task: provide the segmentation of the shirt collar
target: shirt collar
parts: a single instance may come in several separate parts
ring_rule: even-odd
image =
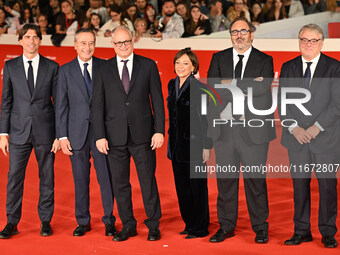
[[[310,61],[308,61],[301,55],[302,60],[303,64],[308,62],[317,63],[318,63],[319,59],[321,55],[321,53],[319,53],[318,56],[317,56],[313,59]]]
[[[40,58],[40,55],[38,54],[32,59],[28,59],[23,53],[23,62],[26,63],[28,61],[32,61],[32,63],[38,63]]]
[[[78,55],[77,58],[80,65],[81,66],[82,66],[86,63],[89,63],[87,64],[92,65],[92,60],[93,60],[92,56],[91,59],[89,61],[85,62],[80,59]]]
[[[134,54],[133,52],[128,58],[124,59],[120,58],[117,54],[116,56],[117,60],[117,63],[119,63],[123,60],[129,60],[130,64],[133,60]]]
[[[235,49],[234,47],[233,50],[233,56],[235,57],[240,54],[240,55],[244,55],[245,58],[248,58],[251,52],[252,48],[252,46],[250,47],[249,48],[246,52],[242,53],[244,54],[238,53]]]

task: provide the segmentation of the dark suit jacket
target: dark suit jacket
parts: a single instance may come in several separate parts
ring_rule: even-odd
[[[170,160],[175,159],[179,162],[202,161],[202,152],[203,148],[208,149],[212,149],[212,143],[211,139],[207,137],[207,121],[206,116],[200,114],[201,105],[200,102],[202,91],[198,89],[206,87],[192,76],[190,76],[181,89],[178,98],[176,96],[176,79],[169,80],[168,89],[168,93],[167,104],[169,112],[169,132],[168,151],[167,155]]]
[[[237,86],[246,94],[247,88],[249,87],[253,88],[253,104],[256,110],[266,110],[271,108],[272,104],[271,84],[274,76],[273,65],[273,61],[272,57],[254,48],[253,47],[251,52],[244,71],[243,80],[238,82]],[[215,83],[225,79],[232,79],[234,71],[233,62],[233,48],[230,48],[213,54],[208,73],[208,79]],[[271,122],[265,121],[265,119],[274,119],[274,114],[262,116],[252,114],[247,106],[247,97],[245,100],[245,120],[256,119],[260,119],[265,122],[263,127],[251,127],[246,124],[246,129],[249,137],[253,143],[260,144],[268,142],[276,138],[275,127],[273,127]],[[212,128],[212,119],[220,119],[220,114],[224,109],[228,103],[232,101],[231,93],[225,89],[216,89],[220,96],[221,96],[222,104],[217,107],[213,104],[209,104],[208,111],[208,119],[209,121],[208,134],[215,142],[220,136],[220,124]],[[266,78],[262,81],[256,82],[252,80],[258,77]]]
[[[335,152],[340,150],[340,87],[339,83],[340,79],[340,62],[321,53],[321,55],[316,67],[310,87],[311,97],[310,101],[304,104],[307,109],[312,115],[307,117],[294,105],[288,105],[286,111],[286,115],[282,116],[280,111],[281,120],[289,119],[293,119],[297,121],[299,126],[305,129],[313,125],[317,121],[325,131],[320,133],[309,145],[311,149],[314,153],[320,153]],[[303,68],[301,56],[299,56],[294,59],[284,63],[281,69],[280,80],[280,90],[284,87],[301,87],[303,74]],[[300,151],[303,145],[300,145],[292,134],[290,134],[288,128],[283,128],[281,141],[282,145],[288,149],[295,151]],[[301,98],[301,94],[299,95],[289,93],[286,98]],[[293,78],[298,78],[301,80],[290,80]]]
[[[90,120],[90,104],[93,96],[88,94],[84,78],[80,68],[77,56],[75,59],[61,66],[59,71],[56,110],[57,137],[68,137],[73,150],[80,150],[84,144],[87,136]],[[93,57],[92,61],[92,82],[94,78],[96,68],[105,60]]]
[[[125,92],[118,72],[116,56],[100,65],[95,74],[94,81],[92,104],[92,111],[95,140],[106,138],[111,146],[121,146],[127,144],[128,132],[128,125],[132,139],[135,144],[150,143],[154,133],[160,133],[164,134],[165,126],[165,119],[164,106],[161,83],[159,73],[156,64],[153,60],[134,54],[133,67],[129,91],[128,96]]]
[[[6,61],[4,68],[3,83],[2,100],[1,104],[0,133],[8,133],[10,143],[22,145],[26,143],[30,135],[31,127],[37,144],[52,144],[55,138],[55,115],[53,102],[56,98],[58,68],[58,64],[40,55],[40,58],[36,83],[33,95],[31,96],[25,73],[23,60],[22,56]]]

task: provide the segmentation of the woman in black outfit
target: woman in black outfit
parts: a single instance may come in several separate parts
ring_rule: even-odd
[[[185,239],[190,239],[200,237],[208,236],[209,215],[207,182],[206,175],[201,174],[195,178],[190,174],[195,172],[195,166],[204,167],[210,156],[210,150],[212,147],[212,143],[211,139],[207,138],[207,121],[205,116],[200,114],[200,100],[202,91],[198,88],[205,88],[203,84],[193,77],[198,71],[199,63],[196,55],[188,47],[178,52],[174,59],[176,78],[171,80],[168,85],[168,93],[167,104],[169,112],[169,127],[168,158],[172,161],[176,190],[178,198],[181,215],[186,225],[184,230],[180,234],[187,235]]]

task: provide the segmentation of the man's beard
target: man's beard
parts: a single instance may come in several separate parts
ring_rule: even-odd
[[[172,17],[173,16],[175,12],[168,12],[164,14],[168,17]]]
[[[240,37],[232,41],[232,43],[233,47],[239,50],[245,50],[245,49],[250,47],[251,45],[251,43],[247,40],[244,38]],[[242,44],[238,44],[239,41]]]

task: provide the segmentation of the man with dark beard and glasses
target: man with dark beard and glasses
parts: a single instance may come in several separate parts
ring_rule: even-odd
[[[214,146],[217,166],[235,169],[234,171],[216,173],[218,189],[217,210],[220,229],[210,238],[210,242],[221,242],[230,237],[234,236],[234,230],[236,226],[238,210],[238,195],[240,164],[242,164],[242,169],[259,169],[259,171],[244,171],[243,176],[247,205],[253,231],[256,232],[255,243],[268,243],[268,201],[265,171],[261,171],[261,167],[266,165],[269,142],[276,138],[275,127],[264,119],[274,119],[273,114],[261,116],[255,114],[250,111],[246,103],[243,115],[231,115],[232,98],[229,89],[216,89],[222,101],[221,106],[209,105],[208,110],[208,136],[212,137]],[[263,110],[271,108],[272,104],[271,85],[274,73],[272,57],[267,55],[252,47],[255,28],[247,19],[239,17],[232,22],[229,30],[233,47],[213,54],[208,73],[208,81],[211,85],[222,84],[228,87],[236,86],[243,92],[244,98],[248,98],[248,88],[252,89],[253,108]],[[214,118],[226,120],[228,124],[212,126]],[[262,122],[262,126],[251,127],[248,123],[255,119]]]
[[[182,17],[176,13],[176,8],[175,4],[173,0],[165,0],[162,7],[162,12],[165,16],[161,17],[158,28],[154,31],[157,33],[153,35],[153,37],[158,38],[180,38],[184,32],[184,26]]]

